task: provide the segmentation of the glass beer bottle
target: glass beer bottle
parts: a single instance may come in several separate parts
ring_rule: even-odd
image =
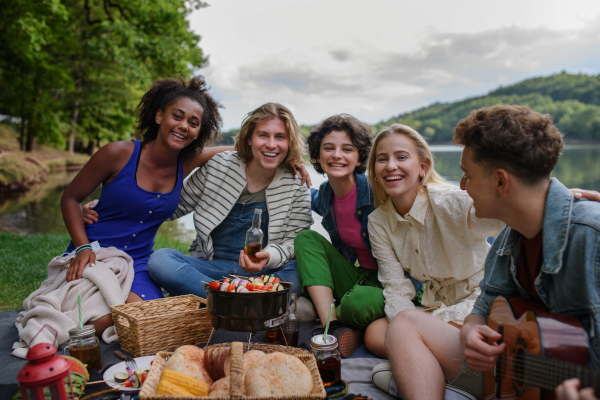
[[[254,255],[258,252],[262,250],[263,231],[260,229],[262,210],[258,208],[254,210],[254,214],[251,228],[247,230],[244,251],[251,261],[255,263],[259,263],[261,261]]]
[[[299,322],[296,316],[297,300],[297,295],[294,293],[290,293],[289,296],[290,302],[288,315],[285,322],[283,327],[284,331],[285,338],[288,346],[298,347],[299,329]]]

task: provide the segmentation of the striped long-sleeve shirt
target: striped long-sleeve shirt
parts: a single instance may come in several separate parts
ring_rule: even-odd
[[[196,231],[196,238],[189,248],[190,255],[210,260],[214,253],[211,233],[225,218],[234,206],[247,183],[245,171],[246,167],[235,151],[227,151],[215,155],[208,163],[190,175],[184,184],[178,208],[170,219],[176,219],[194,211],[194,223]],[[294,258],[294,237],[300,232],[309,228],[312,223],[310,190],[300,184],[300,178],[295,178],[289,170],[280,167],[266,190],[267,208],[269,217],[268,232],[269,243],[264,250],[269,252],[271,258],[265,267],[271,269],[278,268]]]

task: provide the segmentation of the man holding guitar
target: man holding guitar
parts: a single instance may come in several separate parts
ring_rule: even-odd
[[[554,388],[564,379],[578,377],[589,386],[600,384],[600,241],[600,203],[574,199],[574,195],[551,174],[563,148],[562,135],[552,123],[551,117],[520,106],[494,106],[474,111],[455,128],[454,143],[465,146],[460,163],[464,174],[460,184],[473,200],[477,218],[499,219],[507,224],[495,240],[488,254],[485,265],[485,276],[480,285],[482,292],[460,331],[448,324],[434,318],[425,318],[413,310],[403,318],[396,318],[390,324],[386,338],[386,346],[395,380],[404,399],[443,399],[446,383],[462,388],[479,398],[539,398],[545,393],[530,387]],[[513,308],[510,298],[535,301],[537,310],[544,308],[550,313],[569,314],[565,317],[568,336],[573,332],[572,324],[580,325],[582,334],[578,344],[589,345],[582,359],[588,369],[546,359],[546,355],[556,353],[556,348],[539,349],[562,339],[550,314],[546,317],[542,311],[525,315],[521,312],[533,308]],[[576,386],[567,382],[559,394],[566,397]],[[507,317],[497,312],[502,306],[511,311]],[[544,339],[529,342],[536,333]],[[487,373],[485,395],[482,371]],[[569,353],[580,353],[581,346]]]

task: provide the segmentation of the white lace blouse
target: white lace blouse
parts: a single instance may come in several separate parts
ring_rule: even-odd
[[[486,242],[487,237],[496,236],[504,224],[497,220],[476,218],[472,200],[465,191],[455,187],[436,185],[430,185],[418,194],[409,212],[403,218],[396,210],[390,199],[369,215],[369,231],[373,255],[378,260],[380,281],[384,288],[386,318],[390,321],[399,311],[416,308],[411,300],[415,295],[414,285],[404,275],[404,270],[408,271],[412,277],[426,284],[421,303],[427,312],[447,322],[451,320],[460,324],[470,312],[479,293],[479,283],[482,278],[485,259],[490,245]]]

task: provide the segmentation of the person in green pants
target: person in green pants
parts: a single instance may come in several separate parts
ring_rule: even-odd
[[[338,304],[331,316],[330,332],[338,338],[340,353],[347,358],[362,341],[363,331],[370,323],[385,316],[383,290],[377,276],[377,263],[371,253],[371,246],[367,229],[368,217],[375,208],[373,191],[365,175],[368,157],[372,144],[371,128],[346,113],[329,117],[309,134],[308,143],[311,162],[318,173],[327,174],[328,180],[321,185],[319,190],[311,189],[312,210],[323,217],[322,224],[330,235],[331,243],[316,231],[303,231],[297,235],[294,242],[299,276],[303,292],[311,297],[322,324],[326,323],[330,307],[335,300]],[[414,281],[417,285],[414,289],[419,292],[422,283]]]

